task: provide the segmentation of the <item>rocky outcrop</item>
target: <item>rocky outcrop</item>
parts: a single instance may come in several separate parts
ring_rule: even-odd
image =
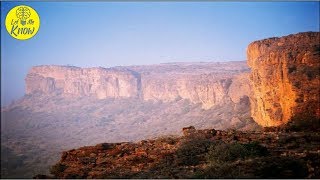
[[[38,66],[31,69],[26,78],[26,93],[31,94],[39,91],[46,94],[57,93],[61,93],[65,96],[93,96],[100,99],[126,97],[134,97],[146,100],[170,102],[179,99],[187,99],[195,104],[200,103],[204,109],[209,109],[217,105],[222,105],[231,99],[235,103],[239,103],[241,97],[248,96],[250,89],[247,75],[244,74],[248,69],[245,62],[227,62],[225,63],[190,63],[166,64],[146,66],[119,67],[107,69],[103,68],[82,68],[67,66]]]
[[[94,96],[100,99],[103,99],[109,97],[117,98],[120,97],[138,97],[139,93],[140,80],[139,76],[128,70],[120,70],[100,68],[82,68],[67,66],[36,66],[31,69],[28,74],[26,78],[26,93],[31,94],[38,91],[46,94],[57,93],[61,93],[67,96]]]
[[[293,134],[282,132],[259,132],[224,131],[212,129],[196,130],[193,126],[182,129],[185,135],[177,137],[170,136],[153,139],[144,140],[134,143],[122,142],[124,143],[104,143],[93,146],[88,146],[63,152],[60,160],[49,170],[53,176],[38,175],[34,178],[47,178],[72,179],[76,178],[87,179],[113,179],[124,178],[141,179],[150,178],[155,179],[159,178],[163,179],[216,178],[306,178],[319,178],[320,174],[315,170],[319,168],[319,141],[315,140],[320,136],[319,132],[297,132]],[[213,161],[216,159],[220,161]]]
[[[254,42],[249,45],[247,50],[248,64],[251,68],[251,79],[253,88],[253,96],[251,96],[251,112],[252,116],[257,123],[263,126],[278,126],[287,122],[293,117],[302,113],[308,116],[320,116],[319,112],[319,88],[320,42],[320,32],[307,32],[278,38],[271,38]]]

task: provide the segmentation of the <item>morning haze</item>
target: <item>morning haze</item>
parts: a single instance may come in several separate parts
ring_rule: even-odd
[[[191,2],[154,2],[150,3],[140,2],[132,3],[118,2],[89,2],[74,3],[68,2],[61,3],[51,2],[25,2],[37,10],[41,20],[40,30],[36,36],[26,41],[19,41],[9,36],[5,28],[1,25],[1,57],[2,61],[1,72],[1,83],[2,97],[1,106],[7,105],[12,101],[24,95],[24,79],[31,66],[48,64],[65,65],[73,65],[81,67],[108,67],[126,65],[133,65],[156,64],[170,62],[230,61],[241,61],[246,60],[244,52],[248,43],[258,39],[306,31],[319,31],[319,2],[279,2],[275,3],[267,2],[204,2],[199,3]],[[20,3],[14,2],[1,2],[1,22],[4,22],[7,12],[13,7]]]
[[[20,28],[36,19],[28,17],[30,8],[34,8],[40,16],[41,23],[38,33],[30,39],[21,41],[11,37],[1,25],[1,178],[105,179],[122,178],[144,179],[149,178],[160,179],[179,178],[183,179],[204,178],[320,178],[319,169],[320,106],[319,81],[320,53],[319,2],[116,2],[27,2],[10,12]],[[1,2],[1,24],[10,9],[20,4],[16,2]]]

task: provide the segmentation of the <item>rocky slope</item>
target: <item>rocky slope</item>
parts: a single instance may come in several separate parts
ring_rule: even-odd
[[[247,50],[248,64],[251,68],[251,76],[253,95],[251,98],[251,115],[257,123],[263,126],[278,126],[287,122],[295,116],[301,116],[320,117],[319,83],[320,65],[320,32],[307,32],[276,38],[270,38],[254,42],[249,45]]]
[[[109,98],[134,97],[144,100],[162,101],[167,102],[173,101],[178,98],[187,99],[194,103],[200,103],[204,109],[208,109],[219,104],[224,104],[232,97],[234,101],[239,101],[242,96],[247,96],[250,92],[250,88],[246,78],[241,73],[249,71],[244,62],[230,62],[228,63],[191,63],[165,64],[149,66],[117,67],[119,68],[82,68],[63,66],[41,66],[33,67],[29,72],[26,78],[26,93],[31,94],[35,92],[41,92],[46,94],[61,93],[65,96],[81,97],[82,96],[92,96],[101,99]],[[238,92],[242,93],[241,97],[239,96]],[[236,77],[240,74],[241,78]]]
[[[135,143],[124,142],[122,143],[105,143],[94,146],[89,146],[63,152],[61,159],[58,163],[51,168],[52,177],[43,175],[36,176],[36,178],[91,178],[97,179],[106,178],[319,178],[320,176],[318,169],[320,168],[319,159],[320,152],[318,148],[320,144],[318,140],[320,136],[319,132],[255,132],[221,131],[212,129],[202,130],[197,130],[193,127],[183,128],[184,136],[176,137],[165,137],[154,139],[145,140]]]

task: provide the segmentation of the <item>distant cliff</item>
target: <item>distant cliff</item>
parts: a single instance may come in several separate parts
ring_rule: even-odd
[[[169,75],[147,76],[142,76],[142,84],[143,100],[155,100],[172,101],[177,98],[188,99],[194,103],[201,103],[204,109],[208,109],[216,105],[221,104],[225,104],[229,99],[233,99],[235,102],[239,102],[242,96],[248,96],[250,90],[249,85],[246,81],[248,79],[244,78],[245,79],[238,78],[239,75],[232,76],[223,78],[210,74],[205,74],[201,75],[176,75],[173,77]],[[234,85],[236,84],[243,84],[240,86]],[[236,96],[240,93],[243,93],[239,96]]]
[[[319,89],[320,85],[319,81],[320,49],[320,32],[307,32],[305,33],[300,33],[279,38],[271,38],[254,42],[249,45],[247,50],[248,64],[251,68],[251,79],[253,88],[253,95],[251,99],[251,115],[257,123],[263,126],[277,126],[286,123],[293,117],[300,114],[304,114],[312,116],[319,116]]]
[[[140,66],[107,68],[81,68],[69,66],[37,66],[32,68],[29,72],[26,78],[26,94],[31,94],[35,92],[40,92],[45,94],[60,93],[65,96],[71,96],[75,97],[86,96],[93,96],[100,99],[111,98],[139,98],[144,100],[148,100],[170,102],[178,98],[187,99],[194,103],[201,103],[204,109],[208,109],[219,104],[223,104],[230,99],[234,102],[239,103],[241,98],[249,95],[250,91],[247,75],[243,73],[249,71],[244,62],[229,62],[227,63],[207,63],[187,64],[189,63],[164,64],[149,66]]]
[[[48,94],[56,92],[57,93],[62,93],[68,96],[95,96],[100,99],[103,99],[109,97],[137,97],[139,94],[139,78],[133,72],[126,70],[119,70],[100,68],[82,68],[67,66],[36,66],[31,69],[28,74],[25,80],[26,82],[26,94],[31,94],[35,92],[40,92]]]

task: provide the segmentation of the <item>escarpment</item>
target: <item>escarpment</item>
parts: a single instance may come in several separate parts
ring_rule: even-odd
[[[251,76],[253,96],[251,96],[251,115],[257,123],[263,126],[278,126],[287,122],[293,117],[301,114],[304,116],[315,116],[319,117],[319,91],[320,43],[320,32],[307,32],[305,33],[300,33],[279,38],[273,38],[257,41],[250,44],[247,50],[248,64],[251,68]]]
[[[216,77],[210,73],[205,75],[176,75],[174,79],[170,78],[169,75],[158,78],[153,76],[149,76],[143,77],[142,81],[143,97],[144,100],[155,100],[172,101],[177,98],[188,99],[194,103],[200,103],[204,109],[208,109],[216,105],[221,104],[225,104],[228,100],[232,99],[236,99],[234,103],[239,103],[241,96],[248,96],[249,92],[248,84],[245,84],[245,80],[241,79],[243,81],[236,81],[238,76],[228,77],[229,78]],[[236,97],[235,86],[234,84],[244,84],[238,89],[244,93],[239,96],[240,97]]]
[[[9,177],[28,177],[37,170],[44,172],[47,166],[58,160],[58,152],[73,149],[64,153],[59,163],[52,167],[51,172],[55,178],[219,178],[246,178],[317,178],[320,174],[314,169],[319,169],[319,141],[319,123],[303,124],[312,126],[311,130],[304,128],[300,128],[293,123],[283,129],[281,125],[287,123],[295,117],[300,117],[302,123],[305,117],[320,117],[319,100],[319,59],[320,52],[319,33],[300,33],[284,37],[267,39],[251,43],[248,48],[248,62],[239,62],[173,63],[153,65],[104,68],[81,68],[69,66],[36,66],[31,69],[26,78],[26,96],[1,111],[5,119],[2,123],[2,137],[6,139],[0,143],[11,156],[3,160],[6,164],[13,162],[4,172],[11,166],[22,166],[25,170],[17,169],[11,173]],[[245,159],[227,162],[229,169],[204,169],[210,145],[216,147],[217,142],[228,151],[234,144],[240,156],[255,153],[251,142],[258,142],[270,152],[268,156],[255,157],[251,160]],[[181,127],[187,127],[183,131],[184,137],[149,139],[169,134],[178,135]],[[281,126],[276,128],[264,128],[265,132],[259,132],[259,128],[250,116],[250,108],[253,119],[262,126]],[[242,175],[234,176],[240,168],[247,171]],[[187,164],[195,158],[200,158],[197,164]],[[270,170],[281,173],[276,176],[270,175]],[[245,131],[222,131],[229,128]],[[296,167],[288,164],[288,160],[300,166]],[[224,150],[218,149],[217,153],[223,155]],[[134,141],[139,143],[115,143]],[[73,148],[91,145],[77,150]],[[247,146],[248,152],[243,151]],[[91,146],[103,142],[107,143]],[[36,176],[42,178],[46,176]]]
[[[104,68],[82,68],[67,66],[37,66],[32,68],[26,78],[26,94],[32,94],[37,91],[49,95],[53,93],[74,97],[92,96],[99,99],[114,98],[135,98],[146,101],[154,101],[171,102],[180,99],[185,99],[195,104],[201,104],[202,109],[208,109],[220,106],[233,106],[237,109],[249,109],[242,106],[251,106],[251,115],[257,123],[263,126],[278,126],[286,123],[295,116],[320,116],[319,99],[319,80],[320,38],[318,32],[308,32],[277,38],[271,38],[254,42],[249,45],[247,51],[248,59],[247,63],[252,70],[250,71],[245,62],[227,62],[221,63],[217,62],[197,63],[172,63],[153,65]],[[243,105],[236,107],[238,103]]]
[[[116,98],[121,97],[136,97],[139,95],[138,88],[140,82],[137,76],[132,72],[128,70],[120,70],[100,68],[82,68],[66,66],[36,66],[31,69],[28,74],[25,80],[26,82],[26,93],[31,94],[38,91],[46,94],[57,93],[61,93],[67,96],[94,96],[100,99],[103,99],[108,97],[112,97]]]
[[[82,96],[92,96],[100,99],[111,98],[139,98],[143,100],[161,101],[168,102],[178,99],[187,99],[196,104],[200,103],[204,109],[208,109],[217,105],[226,104],[226,102],[231,100],[235,103],[239,103],[241,98],[248,95],[250,90],[247,76],[242,74],[249,70],[244,62],[230,62],[226,63],[179,63],[144,66],[118,67],[106,69],[107,68],[82,68],[66,66],[37,66],[32,68],[29,72],[26,78],[26,93],[31,94],[35,92],[39,92],[50,95],[52,93],[59,93],[65,96],[79,97]]]

